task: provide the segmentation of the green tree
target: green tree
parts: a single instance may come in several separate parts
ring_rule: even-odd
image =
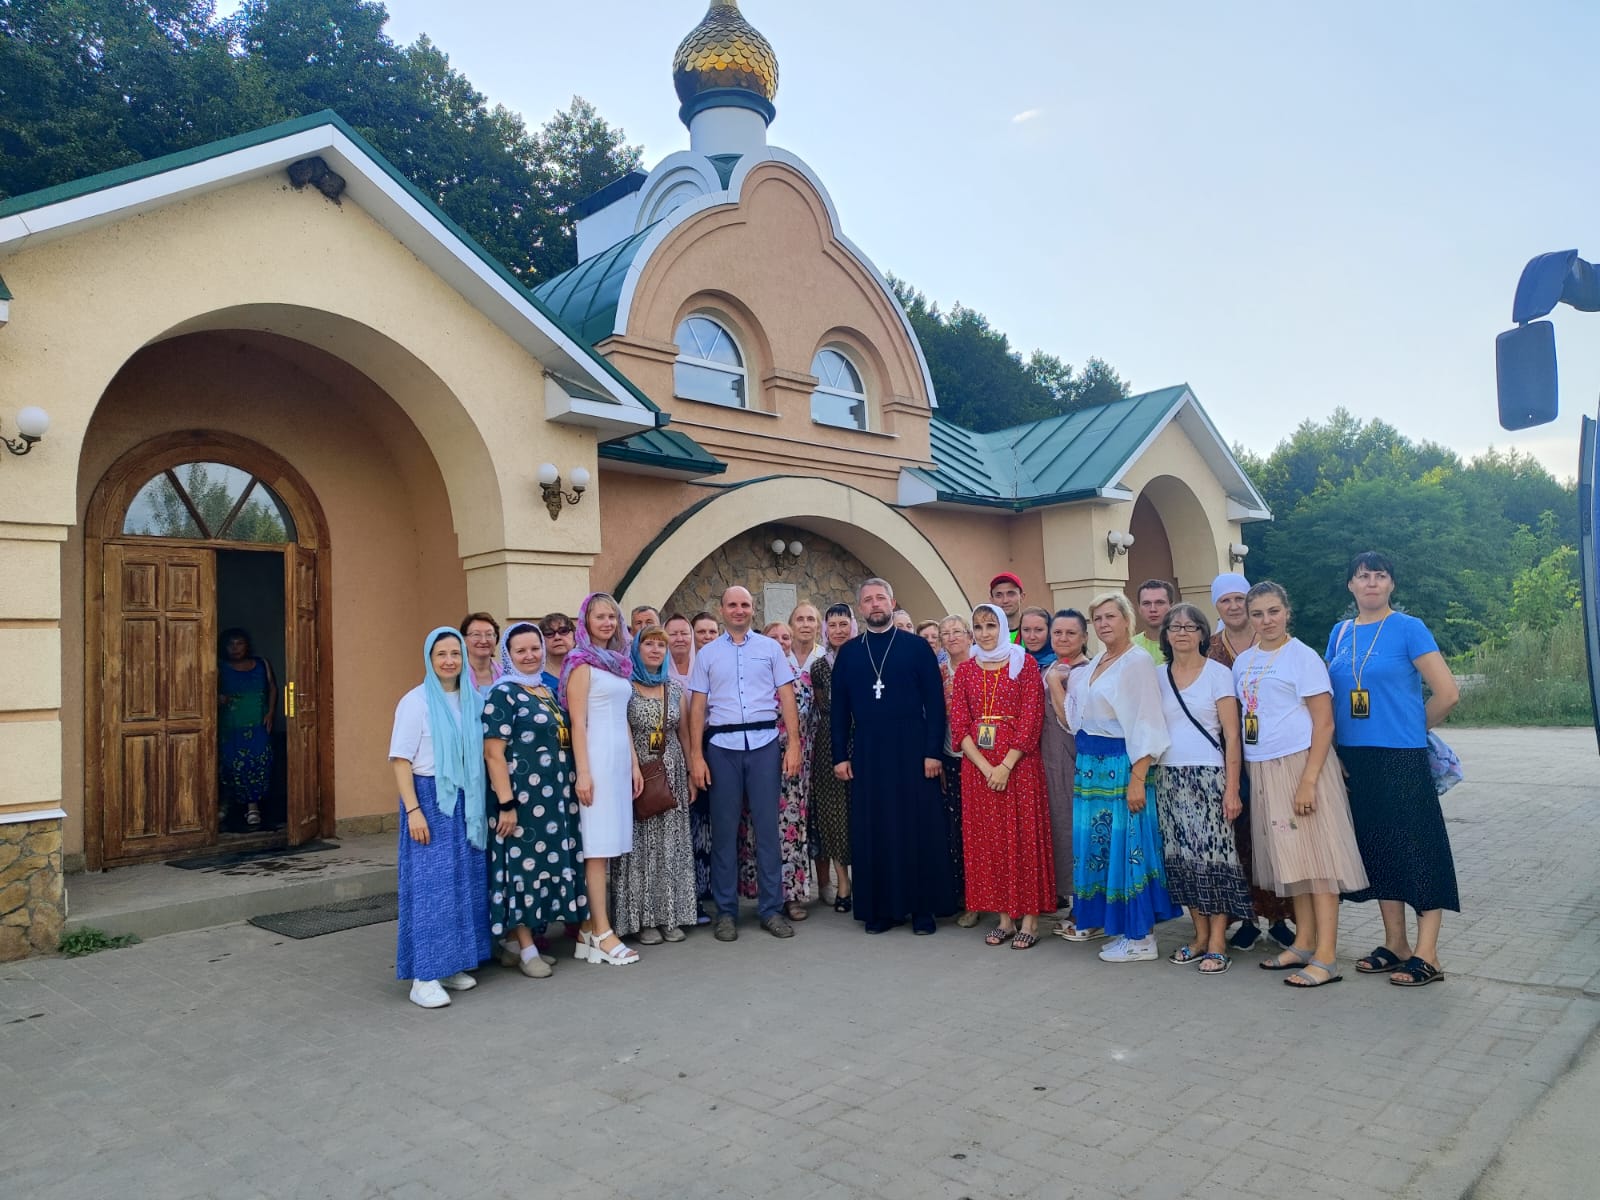
[[[1571,545],[1560,545],[1537,563],[1518,572],[1513,580],[1510,616],[1514,625],[1543,633],[1552,629],[1567,615],[1579,606],[1580,590],[1576,580],[1577,552]]]
[[[1025,361],[1004,332],[994,327],[986,316],[957,302],[946,314],[917,289],[891,274],[887,279],[906,312],[927,361],[943,419],[983,433],[1126,397],[1129,388],[1105,361],[1091,358],[1080,373],[1057,356],[1037,350]]]

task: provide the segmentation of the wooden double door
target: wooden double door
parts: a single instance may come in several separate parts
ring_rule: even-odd
[[[218,841],[218,623],[216,547],[139,541],[104,543],[101,585],[101,796],[103,865],[153,860],[203,849]],[[290,544],[256,551],[284,555],[285,659],[278,703],[286,724],[287,841],[291,846],[320,835],[323,826],[317,552]]]

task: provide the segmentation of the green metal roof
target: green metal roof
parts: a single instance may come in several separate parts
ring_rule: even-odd
[[[533,293],[544,307],[587,346],[592,346],[615,331],[616,311],[627,274],[637,254],[657,225],[652,224],[604,251],[539,285]]]
[[[3,278],[0,278],[0,301],[9,301],[13,299],[13,296],[4,282]]]
[[[627,438],[602,444],[599,448],[600,459],[653,468],[690,477],[723,474],[728,466],[714,457],[690,437],[674,430],[658,428],[633,435]]]
[[[734,168],[742,156],[738,154],[720,154],[708,156],[708,160],[716,171],[724,189],[728,188]]]
[[[1190,391],[1184,384],[992,432],[979,434],[934,417],[930,429],[934,469],[912,468],[909,473],[934,488],[939,501],[1018,510],[1091,497],[1114,484],[1126,463]]]

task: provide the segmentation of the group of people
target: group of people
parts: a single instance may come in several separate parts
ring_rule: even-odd
[[[866,579],[851,604],[802,605],[757,632],[750,591],[727,587],[717,613],[669,614],[591,594],[577,612],[506,625],[481,612],[426,638],[424,682],[400,700],[390,751],[403,809],[397,978],[412,981],[412,1002],[439,1008],[491,957],[536,979],[552,974],[547,927],[558,921],[576,934],[575,958],[606,966],[636,963],[639,946],[681,941],[699,923],[721,942],[738,939],[740,898],[753,899],[762,930],[789,939],[817,899],[880,934],[900,925],[931,935],[944,916],[969,929],[993,913],[985,945],[1031,950],[1049,913],[1067,942],[1105,941],[1098,958],[1111,964],[1156,960],[1155,925],[1189,912],[1193,930],[1168,961],[1218,975],[1267,928],[1281,950],[1258,963],[1299,989],[1336,983],[1339,900],[1381,902],[1385,941],[1354,966],[1403,987],[1438,981],[1441,911],[1460,910],[1449,843],[1428,763],[1428,733],[1456,704],[1456,685],[1424,623],[1391,607],[1396,568],[1383,554],[1363,553],[1346,573],[1355,614],[1332,629],[1322,655],[1290,634],[1291,602],[1281,586],[1224,573],[1210,587],[1217,624],[1163,579],[1140,584],[1137,609],[1120,590],[1095,596],[1086,613],[1028,607],[1020,578],[1005,571],[973,613],[916,623],[884,579]]]

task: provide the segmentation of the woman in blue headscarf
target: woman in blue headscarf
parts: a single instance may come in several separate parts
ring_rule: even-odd
[[[632,695],[626,707],[634,751],[642,771],[663,770],[675,806],[645,820],[634,819],[631,850],[619,859],[613,872],[615,929],[623,937],[637,933],[642,945],[684,941],[684,927],[694,927],[697,919],[696,882],[689,813],[690,796],[687,774],[687,696],[678,682],[670,677],[669,643],[664,628],[651,624],[640,630],[630,645]]]
[[[397,705],[389,754],[404,811],[398,858],[399,906],[396,978],[413,980],[409,999],[422,1008],[441,1008],[451,1003],[445,989],[465,991],[477,985],[470,972],[489,956],[486,846],[488,827],[481,725],[476,704],[463,701],[463,649],[460,633],[450,626],[433,629],[424,642],[425,681],[406,694]]]

